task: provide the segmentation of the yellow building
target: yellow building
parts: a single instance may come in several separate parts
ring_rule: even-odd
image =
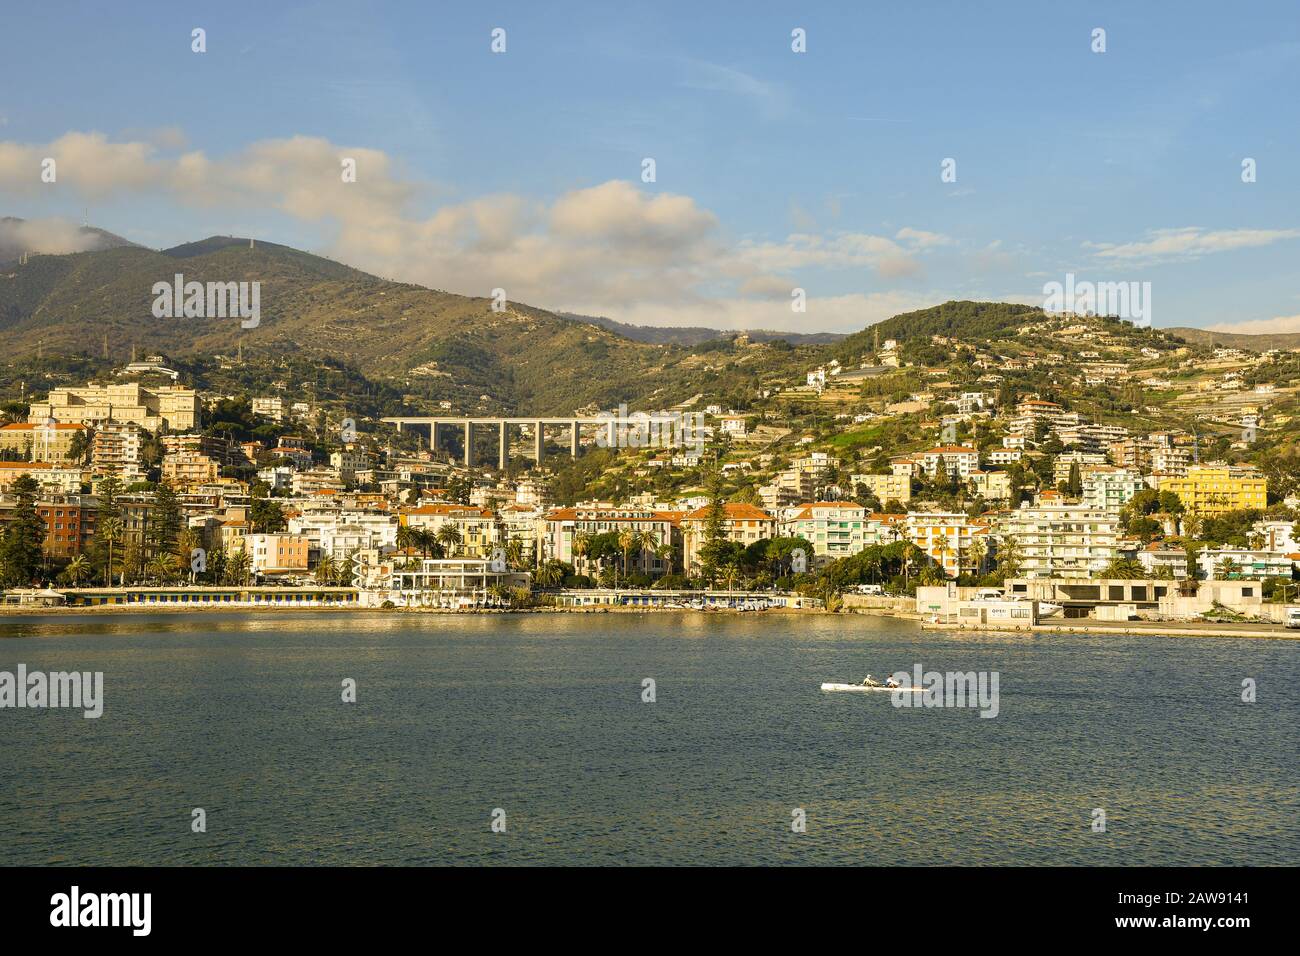
[[[157,431],[164,427],[174,432],[195,429],[200,416],[200,404],[196,391],[180,386],[147,387],[137,383],[52,389],[46,402],[33,402],[29,408],[29,423],[43,423],[52,420],[62,423],[91,424],[110,420],[135,423],[151,431]]]
[[[88,437],[89,431],[84,425],[68,423],[42,423],[14,423],[0,426],[0,449],[20,455],[26,460],[64,464],[72,463],[73,439],[79,435],[84,439]]]
[[[850,479],[853,491],[856,492],[858,485],[863,485],[883,505],[892,500],[905,504],[911,500],[911,478],[904,474],[892,473],[890,474],[853,474]]]
[[[433,503],[399,511],[399,523],[403,525],[437,534],[446,526],[452,526],[459,534],[459,543],[448,548],[448,557],[487,558],[501,541],[499,528],[494,511],[476,507],[457,504]]]
[[[1214,516],[1233,511],[1252,509],[1263,510],[1266,506],[1266,480],[1254,470],[1229,466],[1192,466],[1184,476],[1160,476],[1157,487],[1160,492],[1171,491],[1178,495],[1186,511],[1203,516]]]

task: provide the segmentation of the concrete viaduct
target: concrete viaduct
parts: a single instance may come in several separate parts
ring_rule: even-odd
[[[473,438],[479,429],[486,428],[497,432],[497,470],[504,470],[509,460],[509,426],[528,426],[532,429],[535,461],[539,465],[544,461],[545,430],[548,426],[566,429],[569,433],[571,455],[576,458],[580,448],[581,429],[585,426],[598,426],[605,430],[605,447],[619,447],[619,428],[625,429],[637,423],[608,416],[591,418],[486,417],[476,418],[460,416],[401,416],[383,418],[382,421],[395,424],[400,433],[405,425],[426,426],[430,428],[430,448],[436,450],[439,446],[439,428],[447,426],[464,431],[464,467],[473,467]],[[655,422],[670,422],[674,419],[652,416]]]

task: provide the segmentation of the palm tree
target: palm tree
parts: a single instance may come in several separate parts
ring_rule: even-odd
[[[320,558],[315,571],[315,579],[318,584],[324,585],[328,585],[332,583],[337,575],[338,567],[332,555],[326,554]]]
[[[984,575],[985,564],[988,554],[988,548],[987,544],[984,540],[977,538],[972,541],[970,552],[971,557],[976,566],[976,573],[978,577]]]
[[[245,549],[240,549],[231,556],[227,562],[226,575],[227,583],[234,585],[246,585],[251,571],[251,557]]]
[[[114,561],[114,554],[115,546],[120,539],[122,532],[122,524],[120,519],[115,517],[107,517],[98,523],[97,534],[105,539],[107,546],[107,559],[105,567],[105,587],[112,587],[112,576]]]
[[[734,590],[743,573],[739,565],[733,563],[729,563],[722,568],[722,577],[727,590]]]
[[[936,550],[935,558],[942,573],[946,578],[947,574],[946,560],[956,554],[955,549],[949,544],[948,539],[944,538],[939,541]],[[959,561],[958,563],[958,573],[960,573]]]
[[[587,555],[590,553],[591,545],[591,536],[584,532],[577,532],[574,536],[572,541],[571,550],[573,555],[585,569]]]
[[[65,579],[75,587],[92,573],[90,562],[84,554],[79,554],[73,557],[63,572]]]
[[[1123,580],[1134,580],[1146,578],[1146,567],[1139,561],[1132,558],[1115,558],[1103,569],[1098,576],[1104,578]]]
[[[151,579],[155,579],[164,584],[168,583],[177,574],[177,560],[175,554],[159,553],[148,562],[148,574]]]
[[[545,561],[538,568],[534,577],[539,586],[549,588],[557,585],[563,581],[564,572],[562,563],[556,560]]]
[[[1008,578],[1014,578],[1019,573],[1023,559],[1017,540],[1012,535],[1006,535],[997,550],[996,560],[998,570],[1004,580]]]
[[[1226,580],[1239,573],[1241,569],[1239,564],[1232,558],[1225,557],[1218,562],[1216,570],[1219,577]]]
[[[179,560],[182,564],[187,564],[191,566],[190,576],[191,584],[197,580],[197,572],[193,570],[192,557],[193,551],[200,546],[201,540],[197,533],[192,528],[187,528],[177,536],[176,553]]]
[[[462,543],[462,535],[458,528],[453,524],[449,523],[445,523],[438,530],[436,536],[436,540],[444,546],[448,555],[455,556],[456,547]]]
[[[412,528],[409,524],[403,524],[398,527],[396,534],[396,545],[399,551],[406,551],[412,548],[417,529]]]
[[[507,540],[505,548],[506,558],[509,566],[516,569],[521,567],[523,563],[523,541],[515,536]]]
[[[634,550],[640,551],[642,544],[642,536],[641,532],[629,528],[620,531],[618,538],[620,548],[623,553],[623,568],[624,576],[628,576],[628,566],[630,553]]]
[[[674,546],[670,543],[661,543],[654,547],[655,556],[664,562],[665,568],[665,576],[672,576],[676,551]]]

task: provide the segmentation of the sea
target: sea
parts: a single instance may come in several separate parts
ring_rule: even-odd
[[[0,617],[0,671],[103,673],[102,716],[68,708],[0,708],[0,865],[1296,865],[1300,860],[1300,643],[1259,639],[932,631],[903,620],[853,615],[694,612],[481,614],[206,611],[174,614],[56,614]],[[916,670],[997,678],[996,715],[952,694],[935,706],[905,707],[889,693],[824,693],[823,684]]]

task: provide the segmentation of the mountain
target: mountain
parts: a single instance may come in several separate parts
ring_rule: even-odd
[[[1188,327],[1174,327],[1163,330],[1190,343],[1206,346],[1220,346],[1258,352],[1262,352],[1274,349],[1286,350],[1300,348],[1300,332],[1290,333],[1272,333],[1254,334],[1211,331]]]
[[[705,327],[667,327],[632,325],[604,317],[587,316],[571,313],[559,313],[564,317],[576,321],[593,324],[617,333],[627,338],[644,342],[690,346],[740,335],[747,336],[751,342],[768,342],[781,339],[793,345],[827,344],[840,341],[846,337],[844,333],[798,333],[769,330],[723,330]]]
[[[0,264],[16,262],[24,253],[45,255],[84,251],[94,251],[123,246],[135,246],[130,240],[98,228],[87,226],[75,226],[70,223],[54,220],[30,221],[15,217],[0,217]]]
[[[596,325],[517,303],[494,312],[491,301],[385,280],[333,261],[278,244],[233,237],[212,237],[159,252],[131,245],[66,255],[38,256],[0,271],[0,342],[8,359],[60,356],[107,357],[119,363],[133,353],[160,352],[175,359],[233,353],[241,346],[246,360],[313,362],[318,368],[352,368],[387,391],[404,396],[412,411],[433,411],[444,401],[465,412],[567,414],[583,406],[651,405],[666,408],[704,391],[720,396],[768,377],[787,376],[815,358],[815,348],[793,349],[786,343],[700,348],[636,341]],[[155,282],[171,283],[179,272],[185,282],[260,282],[260,317],[257,328],[243,329],[238,318],[156,318],[152,312]]]

